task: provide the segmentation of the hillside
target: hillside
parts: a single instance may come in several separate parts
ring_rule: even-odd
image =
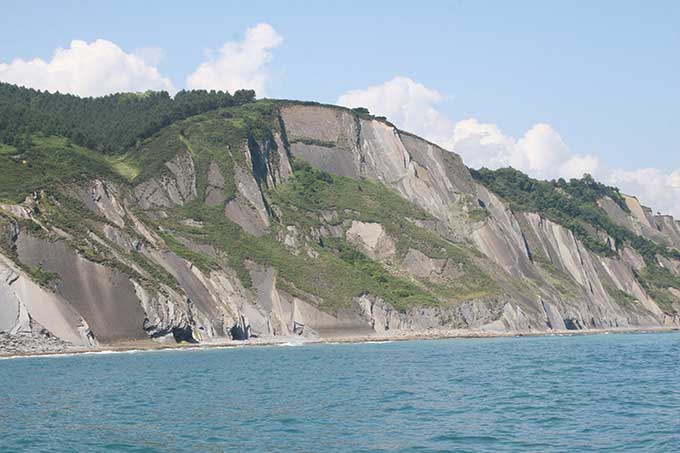
[[[94,99],[49,94],[0,83],[0,332],[80,346],[140,342],[210,342],[277,335],[328,336],[429,329],[471,329],[499,332],[670,326],[680,326],[680,224],[669,216],[655,216],[634,198],[586,177],[570,181],[539,182],[511,169],[470,171],[457,155],[395,127],[385,119],[373,117],[367,111],[293,101],[253,100],[251,93],[186,92],[173,99],[162,94],[120,95]]]

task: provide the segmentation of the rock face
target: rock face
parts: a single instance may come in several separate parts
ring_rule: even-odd
[[[235,223],[242,227],[247,232],[255,236],[263,236],[269,225],[269,216],[264,204],[261,191],[253,175],[240,167],[236,167],[234,176],[237,187],[237,192],[236,197],[227,204],[225,211],[226,216]]]
[[[395,255],[396,251],[395,243],[386,233],[382,225],[378,223],[369,223],[357,221],[352,221],[351,226],[346,233],[347,240],[361,249],[370,257],[376,259],[384,259]]]
[[[4,354],[10,355],[29,354],[62,353],[78,350],[79,348],[52,335],[48,332],[44,330],[30,333],[10,333],[0,332],[0,350]]]
[[[71,344],[83,346],[94,344],[94,340],[86,322],[68,302],[65,298],[36,284],[28,275],[3,256],[0,256],[0,301],[2,301],[0,315],[0,331],[12,334],[24,334],[29,335],[39,326],[45,326],[51,334]]]
[[[185,149],[165,162],[161,174],[128,185],[101,177],[52,189],[55,194],[35,193],[21,204],[0,204],[0,333],[0,348],[17,350],[17,342],[47,350],[131,342],[215,342],[278,335],[311,337],[429,329],[473,329],[501,332],[680,325],[680,289],[668,289],[675,301],[662,306],[635,278],[645,270],[645,261],[635,250],[611,243],[612,253],[606,257],[592,252],[566,228],[534,213],[514,212],[506,202],[473,180],[460,157],[378,119],[360,117],[346,109],[327,106],[282,103],[270,134],[250,134],[238,149],[225,148],[207,158]],[[426,214],[423,218],[398,219],[397,227],[358,211],[351,219],[341,210],[292,205],[294,222],[283,223],[275,192],[293,178],[294,158],[326,172],[357,181],[377,181]],[[337,265],[337,258],[320,257],[323,241],[342,241],[385,271],[376,278],[398,277],[414,287],[439,290],[436,301],[415,300],[398,310],[393,302],[368,290],[343,293],[344,301],[331,303],[323,288],[342,288],[345,282],[333,280],[332,270],[314,293],[285,278],[301,269]],[[614,223],[654,242],[680,248],[680,226],[672,217],[654,215],[633,197],[625,197],[628,212],[608,197],[598,204]],[[65,217],[64,195],[82,204],[82,223]],[[478,294],[468,286],[480,274],[488,275],[494,294]],[[659,256],[662,266],[680,277],[680,260]],[[238,228],[238,235],[217,242],[221,228]],[[203,207],[221,215],[220,224],[203,212]],[[409,228],[417,228],[420,236],[403,238]],[[249,248],[237,248],[233,242],[249,240]],[[467,251],[459,256],[446,247]],[[231,155],[228,164],[218,160]]]
[[[0,343],[4,352],[56,352],[76,347],[83,347],[152,339],[158,342],[212,342],[232,339],[244,340],[254,336],[293,335],[318,336],[320,332],[370,332],[365,320],[355,313],[327,314],[311,303],[277,289],[275,268],[254,265],[250,271],[254,285],[247,290],[228,267],[207,273],[166,248],[163,239],[147,227],[117,199],[118,190],[113,186],[95,180],[91,187],[78,193],[88,196],[100,189],[107,197],[86,205],[95,212],[111,220],[97,232],[109,240],[105,241],[93,234],[97,245],[110,250],[99,250],[102,255],[120,248],[134,250],[167,273],[175,287],[162,283],[150,285],[146,278],[154,279],[144,268],[138,268],[142,278],[133,278],[108,265],[94,262],[78,253],[66,238],[45,239],[23,231],[13,237],[13,248],[21,264],[53,274],[55,280],[45,286],[38,285],[10,259],[0,254],[0,331],[16,337]],[[111,206],[120,206],[121,211],[104,215]],[[125,265],[136,266],[118,256]],[[131,234],[117,227],[133,229]]]
[[[320,169],[340,176],[372,178],[387,184],[405,198],[443,220],[457,216],[455,212],[451,212],[450,205],[459,202],[462,194],[472,193],[474,185],[470,175],[459,157],[421,139],[400,132],[392,126],[376,120],[357,119],[347,110],[320,107],[295,106],[282,109],[281,113],[291,144],[292,155],[303,159]],[[324,143],[321,147],[315,143]]]
[[[205,204],[212,207],[222,205],[226,198],[224,194],[225,184],[225,180],[220,169],[218,164],[214,161],[211,161],[209,167],[207,178],[208,185],[206,191]]]
[[[348,111],[323,107],[292,106],[281,111],[289,136],[298,140],[291,144],[291,153],[323,170],[343,176],[374,178],[384,183],[440,221],[442,227],[433,229],[447,232],[449,237],[463,237],[475,244],[478,249],[511,276],[536,282],[537,290],[511,291],[514,302],[506,302],[501,322],[493,328],[520,329],[596,328],[661,325],[666,317],[635,280],[634,272],[640,269],[641,258],[625,250],[619,259],[610,259],[594,255],[566,229],[535,214],[516,214],[494,194],[474,182],[459,157],[421,139],[399,131],[390,125],[377,120],[353,119]],[[618,223],[650,239],[677,245],[678,222],[667,216],[653,216],[632,197],[625,197],[630,213],[625,212],[611,200],[603,199],[600,206]],[[429,275],[442,265],[411,252],[404,258],[404,265],[411,274],[418,276]],[[481,224],[465,219],[465,212],[482,205],[487,217]],[[635,302],[625,308],[611,296],[607,288],[627,293]],[[377,227],[372,235],[364,226],[364,234],[371,245],[379,235]],[[353,224],[348,234],[356,236],[362,228]],[[316,152],[318,146],[309,143],[324,143],[324,152]],[[546,262],[536,262],[535,256],[543,257]],[[573,291],[564,291],[568,285]]]
[[[144,312],[135,297],[134,287],[128,277],[106,266],[86,260],[69,249],[63,241],[52,242],[28,235],[20,234],[17,243],[17,251],[20,261],[30,266],[41,266],[45,272],[59,273],[60,279],[55,292],[65,299],[70,301],[71,306],[85,319],[93,331],[97,333],[97,340],[104,342],[110,342],[114,340],[138,340],[147,338],[139,321],[144,319]]]
[[[171,207],[174,205],[181,205],[195,198],[197,194],[196,189],[196,177],[194,163],[192,158],[188,153],[178,155],[173,159],[165,164],[168,171],[167,173],[143,183],[135,187],[135,193],[138,203],[143,209],[147,209],[155,207]]]

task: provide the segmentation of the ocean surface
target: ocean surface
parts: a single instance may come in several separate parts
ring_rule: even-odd
[[[371,344],[307,345],[80,355],[0,360],[0,451],[118,451],[141,452],[168,451],[285,451],[308,452],[561,451],[680,452],[680,333],[657,333],[417,341]]]

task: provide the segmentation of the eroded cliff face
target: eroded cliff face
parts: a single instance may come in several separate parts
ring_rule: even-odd
[[[374,118],[362,118],[342,108],[282,103],[270,135],[248,136],[237,146],[223,146],[208,157],[189,133],[181,138],[188,146],[166,162],[157,176],[130,183],[103,178],[69,184],[29,196],[24,203],[0,205],[5,238],[0,256],[0,331],[38,335],[39,331],[78,346],[133,342],[214,342],[280,335],[325,336],[422,329],[476,329],[501,332],[680,325],[680,291],[672,292],[678,301],[663,310],[635,279],[646,263],[632,248],[612,246],[612,257],[593,254],[568,229],[534,213],[513,212],[505,201],[475,181],[458,156]],[[283,203],[275,194],[295,181],[293,160],[304,161],[325,172],[358,181],[377,181],[427,214],[397,222],[368,217],[356,209],[333,210],[305,209]],[[655,216],[628,196],[628,213],[610,199],[602,199],[599,206],[619,225],[649,239],[680,247],[680,226],[669,216]],[[359,272],[376,273],[378,282],[397,277],[416,295],[399,304],[370,290],[344,290],[344,281],[334,281],[333,266],[363,266]],[[322,247],[324,243],[336,241],[347,265]],[[663,266],[680,276],[680,263],[667,259]],[[349,249],[358,251],[368,262],[342,252]],[[312,271],[317,267],[327,273],[319,282]],[[239,249],[239,240],[250,245]]]
[[[165,164],[169,172],[130,188],[95,179],[83,185],[65,187],[64,192],[78,200],[87,208],[80,238],[50,222],[53,214],[65,207],[44,192],[28,198],[23,205],[2,205],[2,212],[6,215],[8,240],[0,262],[2,307],[0,314],[0,330],[12,333],[30,333],[42,329],[76,346],[90,346],[153,340],[159,342],[216,342],[280,335],[317,336],[321,333],[368,333],[372,330],[358,313],[351,310],[328,313],[319,309],[320,301],[287,293],[277,286],[277,269],[251,262],[247,265],[251,284],[247,289],[225,259],[214,269],[204,270],[168,247],[166,239],[178,240],[195,254],[221,259],[224,253],[208,245],[195,243],[148,224],[139,217],[164,218],[166,209],[191,203],[198,196],[196,168],[191,154],[182,154]],[[267,161],[253,163],[254,152],[265,152],[266,145],[243,146],[243,164],[235,166],[231,175],[224,175],[213,161],[208,167],[205,205],[223,206],[223,215],[250,235],[261,236],[267,232],[273,219],[264,195],[266,188],[285,182],[293,174],[281,137],[276,136],[280,151]],[[223,191],[227,177],[235,182],[236,194],[228,201]],[[38,285],[20,266],[50,278]],[[182,221],[186,226],[201,228],[200,224],[189,218]]]
[[[0,312],[0,330],[12,334],[41,334],[44,327],[53,335],[74,345],[85,346],[94,345],[95,341],[86,322],[70,305],[67,300],[52,291],[37,284],[11,261],[0,255],[0,298],[2,302]]]
[[[677,322],[677,314],[663,312],[636,280],[634,273],[644,266],[642,258],[629,248],[619,251],[617,258],[606,258],[590,252],[569,230],[534,213],[514,213],[507,203],[474,181],[458,156],[416,137],[401,132],[385,122],[355,118],[347,111],[314,106],[292,106],[282,110],[293,154],[326,171],[355,178],[364,177],[377,179],[388,185],[405,198],[423,208],[441,223],[429,227],[452,239],[470,242],[513,279],[501,275],[499,283],[506,293],[502,298],[500,316],[486,323],[487,327],[510,330],[539,329],[570,329],[653,326]],[[630,212],[626,212],[610,199],[601,199],[601,206],[617,223],[647,238],[678,247],[678,222],[668,216],[654,216],[633,197],[625,197]],[[364,312],[379,312],[377,325],[402,325],[402,320],[413,317],[383,309],[384,302],[374,302]],[[413,254],[405,258],[406,270],[415,275],[429,271],[430,265],[409,266]],[[467,322],[463,326],[477,327],[481,324]],[[630,297],[625,300],[616,299],[622,293]],[[367,307],[369,299],[363,298],[362,307]]]

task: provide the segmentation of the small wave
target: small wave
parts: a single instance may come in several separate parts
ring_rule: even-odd
[[[9,356],[4,356],[0,357],[0,360],[31,358],[58,358],[80,356],[95,356],[108,355],[133,354],[149,352],[173,351],[186,350],[186,348],[158,348],[160,349],[151,348],[149,349],[127,349],[113,350],[109,349],[99,350],[86,350],[66,352],[51,352],[31,354],[20,354]]]
[[[145,352],[143,350],[136,349],[134,350],[112,350],[90,351],[59,352],[51,353],[26,354],[22,354],[0,357],[0,360],[18,359],[39,358],[58,358],[78,356],[95,355],[121,354],[130,353]]]
[[[495,443],[501,440],[496,437],[492,436],[472,435],[465,435],[452,433],[450,434],[444,434],[436,436],[431,438],[432,441],[437,442],[444,442],[455,441],[468,442],[478,444],[482,444]]]
[[[128,350],[111,350],[91,351],[87,351],[82,353],[82,355],[98,355],[119,354],[133,354],[143,352],[151,351],[152,350],[138,349],[130,349]]]
[[[12,360],[30,358],[51,357],[62,356],[71,355],[75,355],[73,354],[68,354],[48,355],[33,354],[29,355],[16,355],[4,356],[0,357],[0,360]]]
[[[297,342],[287,342],[285,343],[277,343],[276,346],[283,347],[294,347],[303,346],[304,344],[305,343]]]

